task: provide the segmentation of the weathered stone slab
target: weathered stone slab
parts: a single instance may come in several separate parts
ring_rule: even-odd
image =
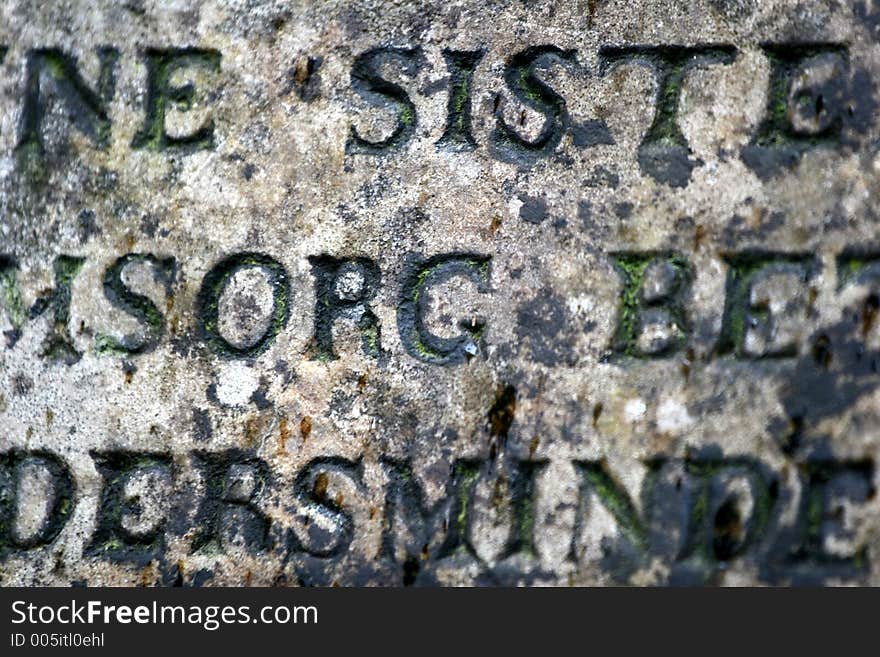
[[[1,584],[666,584],[880,584],[880,504],[876,496],[880,417],[880,285],[878,103],[880,3],[807,0],[591,0],[580,2],[31,2],[8,0],[0,6],[0,551]]]

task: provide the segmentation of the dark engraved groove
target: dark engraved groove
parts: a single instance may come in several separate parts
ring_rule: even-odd
[[[428,309],[428,292],[430,288],[439,285],[456,276],[461,276],[475,283],[478,292],[485,294],[490,292],[490,256],[464,253],[434,255],[426,260],[415,258],[411,260],[404,275],[397,310],[398,329],[405,349],[412,356],[428,363],[443,365],[461,363],[478,353],[485,334],[486,326],[483,320],[459,324],[465,333],[454,338],[444,338],[430,333],[424,324],[424,316]]]
[[[151,254],[132,253],[118,258],[105,272],[103,284],[105,296],[114,305],[137,319],[145,327],[145,335],[140,339],[136,336],[125,336],[121,341],[109,335],[99,335],[96,339],[96,351],[100,354],[140,354],[149,352],[157,346],[164,332],[165,324],[164,316],[148,297],[131,291],[122,280],[122,274],[129,264],[142,262],[147,263],[152,267],[155,278],[164,285],[166,294],[170,294],[175,274],[176,266],[173,258],[159,258]]]
[[[506,85],[517,100],[546,117],[538,136],[532,140],[524,139],[514,126],[509,125],[502,116],[500,103],[497,111],[496,127],[491,136],[493,152],[500,159],[520,164],[531,164],[537,159],[548,155],[554,151],[568,127],[569,121],[565,99],[539,78],[536,71],[539,66],[552,61],[574,62],[575,51],[562,49],[554,45],[531,46],[513,55],[507,63],[504,75]]]
[[[743,150],[741,156],[744,163],[763,179],[768,179],[784,168],[795,166],[805,151],[822,146],[834,146],[840,142],[844,123],[844,89],[840,86],[840,78],[847,75],[849,68],[849,54],[846,45],[834,43],[788,43],[782,44],[766,43],[761,46],[771,65],[771,70],[764,117],[749,144]],[[810,61],[824,56],[834,57],[842,68],[828,83],[829,89],[801,89],[795,97],[791,98],[794,83]],[[792,113],[802,103],[815,113],[818,124],[815,131],[798,130],[792,120]]]
[[[59,535],[72,514],[76,490],[76,483],[66,462],[56,454],[43,450],[27,450],[13,449],[0,453],[0,559],[11,553],[24,551],[51,544]],[[15,525],[20,485],[21,469],[25,464],[40,462],[47,470],[53,482],[53,497],[45,519],[35,535],[25,539],[17,535]]]
[[[314,557],[327,558],[339,556],[347,552],[354,537],[354,524],[352,516],[339,502],[327,494],[327,480],[329,474],[346,477],[362,488],[362,464],[337,457],[319,457],[309,462],[298,474],[294,483],[295,494],[302,504],[333,523],[336,528],[336,532],[329,532],[310,522],[308,529],[310,540],[300,540],[291,529],[290,552],[303,551]]]
[[[211,350],[218,355],[228,358],[253,358],[266,351],[286,324],[290,313],[289,303],[290,289],[286,270],[278,261],[264,254],[244,252],[228,256],[214,266],[204,279],[198,297],[200,329],[202,337]],[[236,272],[249,267],[255,267],[261,269],[268,279],[273,295],[273,308],[269,325],[264,333],[253,344],[239,347],[228,342],[221,334],[219,328],[219,304],[221,296],[230,279]]]
[[[748,327],[763,326],[766,330],[769,322],[773,320],[768,309],[752,306],[750,295],[753,284],[758,276],[770,274],[796,274],[805,283],[814,275],[815,259],[811,254],[776,253],[755,251],[750,251],[725,256],[729,268],[726,283],[725,305],[722,320],[721,332],[715,348],[716,353],[720,355],[733,355],[738,358],[746,357],[744,350],[744,343]],[[774,358],[784,358],[796,355],[797,346],[793,345],[764,356]]]
[[[415,75],[423,65],[424,59],[421,48],[378,47],[363,53],[357,57],[352,67],[351,76],[352,88],[371,106],[379,108],[389,107],[396,110],[396,124],[391,134],[384,138],[376,141],[365,140],[352,124],[345,151],[352,153],[381,154],[401,147],[413,136],[417,123],[416,107],[403,87],[380,76],[380,67],[387,61],[398,61],[408,75]]]
[[[245,450],[231,449],[218,452],[197,451],[193,453],[195,465],[203,477],[205,493],[196,514],[195,525],[198,529],[192,542],[191,551],[210,553],[223,552],[227,542],[239,536],[250,551],[259,552],[267,550],[271,545],[270,521],[260,507],[260,502],[271,483],[271,475],[267,463]],[[243,471],[251,472],[253,485],[249,490],[235,480],[236,474]]]
[[[661,358],[671,356],[680,349],[685,342],[690,331],[690,324],[686,312],[687,299],[694,269],[683,255],[670,252],[619,252],[609,254],[623,282],[617,325],[612,343],[613,355],[643,358]],[[666,320],[671,334],[667,339],[657,344],[652,343],[650,350],[643,350],[638,343],[638,338],[649,314],[655,322]],[[649,292],[647,276],[651,267],[658,269],[655,273],[655,291]]]
[[[405,563],[409,558],[421,559],[429,555],[436,560],[458,554],[465,554],[476,559],[476,552],[468,532],[469,521],[473,505],[475,488],[482,463],[470,460],[459,460],[453,464],[445,498],[439,501],[432,507],[428,507],[423,493],[413,474],[409,463],[383,458],[388,481],[385,497],[384,528],[381,551],[382,557],[391,561]],[[398,561],[398,542],[400,535],[400,521],[406,523],[410,538],[403,545],[404,558]]]
[[[90,452],[96,466],[104,480],[95,528],[91,541],[84,554],[120,561],[129,561],[144,565],[153,559],[162,557],[165,549],[165,526],[168,519],[167,514],[148,531],[138,534],[126,530],[123,520],[126,514],[140,515],[143,509],[140,495],[128,496],[125,489],[130,478],[136,473],[172,476],[172,459],[168,454],[125,451]]]
[[[54,261],[55,288],[47,295],[40,297],[30,309],[29,316],[33,319],[50,308],[53,316],[49,332],[44,342],[43,356],[49,360],[62,362],[67,365],[71,365],[79,361],[82,354],[76,350],[68,327],[71,301],[71,289],[73,281],[85,263],[85,258],[72,256],[60,255]]]
[[[172,75],[177,71],[189,67],[201,67],[216,73],[220,70],[221,54],[216,50],[192,48],[181,48],[159,49],[149,48],[145,53],[148,74],[144,124],[132,140],[132,148],[161,151],[172,148],[186,152],[204,149],[214,149],[214,119],[210,118],[201,126],[188,135],[172,136],[166,132],[166,112],[171,104],[179,108],[189,108],[195,98],[196,90],[192,83],[174,87],[171,82]]]
[[[674,187],[685,187],[689,183],[692,170],[702,162],[690,158],[691,150],[678,125],[678,118],[682,86],[688,72],[695,67],[719,63],[728,64],[735,60],[737,52],[733,46],[722,44],[708,44],[689,47],[672,45],[652,46],[605,46],[600,49],[600,70],[604,74],[620,63],[633,62],[650,66],[657,82],[654,120],[639,147],[638,159],[642,171],[656,180]]]
[[[41,172],[39,161],[43,153],[41,129],[46,108],[46,101],[41,79],[45,72],[51,77],[57,90],[67,105],[72,123],[102,149],[108,147],[111,128],[108,107],[114,95],[116,86],[115,69],[119,53],[115,48],[103,47],[96,50],[101,67],[96,90],[91,89],[79,73],[76,59],[54,48],[32,50],[28,53],[25,80],[25,90],[21,115],[18,142],[16,150],[20,158],[33,173]]]

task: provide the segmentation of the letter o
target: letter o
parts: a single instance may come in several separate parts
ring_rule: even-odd
[[[205,276],[198,296],[199,318],[201,336],[212,351],[225,358],[252,358],[267,350],[274,339],[284,327],[289,317],[289,282],[286,270],[281,263],[269,256],[259,253],[245,252],[231,255],[218,262]],[[263,335],[252,345],[241,347],[232,344],[221,335],[219,323],[219,308],[221,295],[234,274],[246,268],[259,268],[265,273],[272,289],[273,305],[270,323]]]

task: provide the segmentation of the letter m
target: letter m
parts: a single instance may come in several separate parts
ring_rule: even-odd
[[[418,563],[419,559],[439,559],[463,552],[476,555],[467,530],[479,468],[479,462],[459,460],[454,463],[446,492],[446,497],[429,506],[422,488],[416,480],[409,463],[394,460],[382,459],[388,480],[386,492],[381,550],[381,557],[393,562]]]

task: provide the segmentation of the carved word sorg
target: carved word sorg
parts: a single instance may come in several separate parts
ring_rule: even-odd
[[[815,322],[807,311],[818,293],[812,282],[822,273],[822,260],[809,253],[757,251],[726,253],[720,257],[727,271],[724,298],[719,301],[720,327],[711,354],[717,357],[740,359],[787,359],[803,353],[792,323]],[[188,328],[195,341],[218,358],[253,360],[266,351],[285,328],[291,313],[289,276],[283,263],[268,254],[242,251],[219,260],[203,277],[196,300],[196,325]],[[687,351],[693,330],[688,308],[694,270],[686,255],[673,251],[632,251],[607,254],[621,284],[616,306],[616,330],[607,338],[606,361],[631,364],[640,359],[663,359]],[[456,277],[470,284],[477,293],[491,297],[492,256],[457,251],[428,257],[410,255],[395,297],[399,340],[410,357],[432,365],[449,366],[464,363],[484,352],[492,326],[485,317],[462,318],[457,337],[442,337],[431,332],[426,323],[432,289]],[[368,357],[381,360],[386,353],[379,319],[371,304],[383,282],[379,265],[367,257],[339,258],[327,254],[309,257],[314,283],[313,326],[311,360],[337,360],[333,329],[338,321],[348,322],[360,333],[362,352]],[[0,299],[12,328],[5,332],[6,348],[15,348],[29,321],[47,315],[49,320],[40,356],[50,361],[71,365],[81,359],[69,328],[73,284],[86,258],[61,254],[54,261],[54,288],[44,291],[31,306],[25,308],[14,259],[0,255]],[[167,336],[166,316],[153,300],[131,288],[122,275],[131,264],[147,265],[170,299],[176,291],[178,263],[173,257],[131,252],[109,263],[103,276],[103,294],[111,305],[137,321],[141,331],[120,337],[98,332],[92,342],[95,355],[132,358],[156,349]],[[880,251],[846,249],[835,258],[838,295],[857,293],[862,298],[843,321],[850,324],[856,340],[862,340],[866,366],[876,367],[877,354],[868,349],[868,337],[880,306]],[[272,303],[265,316],[266,329],[243,344],[230,342],[221,331],[221,297],[235,274],[252,269],[262,273],[271,291]],[[810,346],[818,363],[830,357],[831,338],[822,326],[811,326]],[[308,307],[296,311],[308,316]]]

